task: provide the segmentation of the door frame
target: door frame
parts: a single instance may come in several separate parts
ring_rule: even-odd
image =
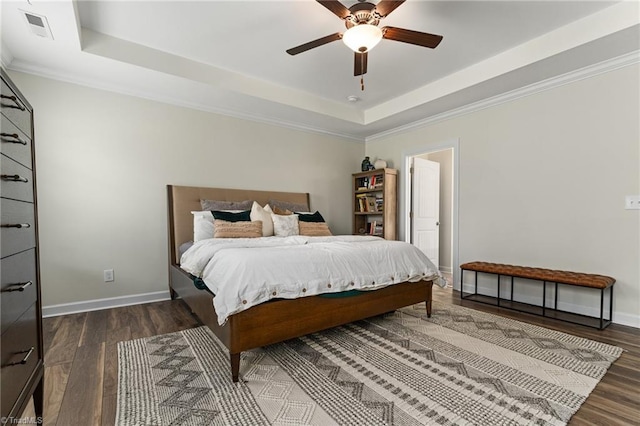
[[[408,214],[411,210],[411,195],[412,191],[411,176],[409,172],[411,165],[411,159],[416,156],[449,149],[453,149],[453,179],[452,234],[452,284],[454,289],[459,290],[459,210],[459,175],[460,171],[459,162],[459,140],[458,138],[431,144],[418,146],[402,152],[401,176],[403,177],[400,181],[400,198],[399,202],[400,208],[400,228],[403,232],[404,241],[410,242],[411,236],[411,221]]]

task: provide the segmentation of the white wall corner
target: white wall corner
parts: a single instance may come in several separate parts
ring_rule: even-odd
[[[12,53],[8,48],[4,42],[1,42],[0,49],[0,58],[1,64],[3,68],[7,69],[9,66],[13,61],[14,57]]]

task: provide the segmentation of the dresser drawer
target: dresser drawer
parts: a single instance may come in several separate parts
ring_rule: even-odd
[[[31,169],[32,167],[32,141],[21,131],[6,117],[2,113],[1,117],[0,128],[0,152]]]
[[[33,202],[33,175],[31,170],[3,155],[0,155],[0,195],[5,198],[9,198],[22,201]]]
[[[31,119],[31,112],[6,83],[3,79],[1,82],[1,89],[0,110],[11,122],[30,138],[32,138]]]
[[[0,304],[0,321],[1,333],[4,333],[8,327],[12,325],[37,299],[37,292],[38,286],[36,268],[36,260],[35,249],[31,249],[2,259],[0,267],[1,281]]]
[[[38,364],[39,353],[38,322],[35,303],[2,335],[1,360],[1,397],[0,413],[3,417],[10,413],[20,394]]]
[[[34,204],[2,198],[0,207],[1,211],[1,218],[0,222],[2,227],[0,232],[1,246],[0,258],[1,258],[35,247],[35,232],[34,209]]]

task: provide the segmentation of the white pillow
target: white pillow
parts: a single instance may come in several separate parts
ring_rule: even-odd
[[[211,211],[191,211],[194,220],[193,225],[193,241],[196,242],[205,239],[213,238],[214,232],[214,218]]]
[[[273,222],[271,216],[270,207],[268,211],[262,207],[258,203],[254,201],[251,210],[250,215],[251,221],[262,221],[262,236],[266,237],[274,235],[274,229]]]
[[[275,236],[285,237],[290,236],[299,235],[298,216],[297,214],[287,215],[278,215],[272,213],[271,217],[273,221],[274,231]]]
[[[214,225],[214,218],[212,213],[208,210],[204,211],[190,211],[194,217],[193,230],[194,228],[193,241],[195,242],[206,239],[210,239],[214,237],[215,228]],[[238,213],[244,210],[224,210],[233,213]]]

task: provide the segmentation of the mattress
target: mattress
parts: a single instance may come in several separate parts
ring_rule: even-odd
[[[239,238],[209,239],[196,242],[182,255],[180,268],[202,280],[214,295],[213,302],[220,325],[224,324],[230,315],[275,298],[291,299],[321,294],[331,294],[354,290],[374,290],[398,283],[430,280],[444,287],[446,282],[435,266],[422,251],[410,244],[399,241],[391,241],[369,236],[343,236],[321,237],[292,236],[287,237]]]

